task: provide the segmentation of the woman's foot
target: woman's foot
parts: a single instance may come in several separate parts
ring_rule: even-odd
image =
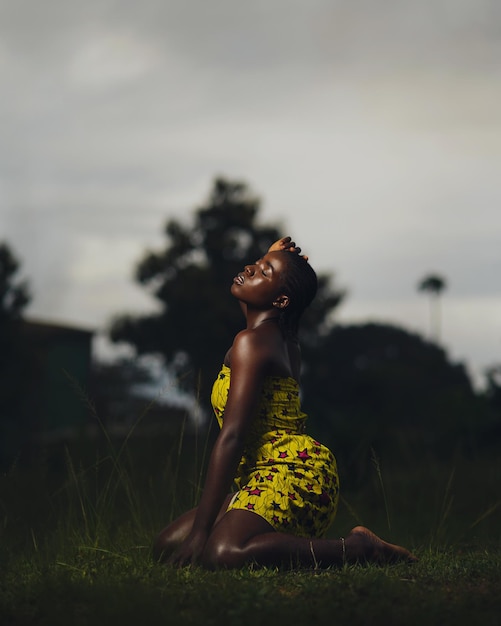
[[[394,563],[400,561],[404,561],[410,563],[418,561],[417,557],[403,547],[384,541],[366,527],[358,526],[351,530],[345,540],[346,552],[346,560],[348,563],[361,562],[370,562],[380,564]]]

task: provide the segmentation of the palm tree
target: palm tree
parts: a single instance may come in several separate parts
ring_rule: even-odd
[[[430,334],[433,339],[438,342],[440,340],[441,328],[440,293],[447,287],[446,279],[436,274],[427,274],[418,284],[418,290],[420,291],[427,292],[430,296]]]

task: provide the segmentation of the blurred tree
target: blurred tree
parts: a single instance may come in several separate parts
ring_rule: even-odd
[[[501,364],[490,366],[486,371],[486,375],[487,383],[486,394],[490,401],[493,409],[497,411],[501,415]]]
[[[468,446],[472,441],[472,434],[478,425],[478,401],[464,366],[450,362],[444,350],[414,334],[395,326],[371,323],[372,324],[336,326],[326,335],[315,349],[314,358],[309,358],[309,368],[303,373],[304,409],[311,413],[312,425],[319,437],[329,442],[343,462],[363,473],[365,464],[371,459],[371,447],[380,453],[402,459],[415,458],[417,451],[452,452],[457,445]]]
[[[24,309],[30,301],[29,291],[27,281],[19,280],[18,275],[20,264],[6,242],[0,242],[0,466],[8,464],[15,453],[16,444],[22,431],[21,417],[23,408],[23,385],[26,378],[26,365],[27,361],[20,326]]]
[[[441,321],[440,296],[447,286],[446,280],[441,276],[434,274],[429,274],[422,279],[418,284],[418,290],[428,293],[430,296],[430,335],[433,341],[440,341],[441,331]]]
[[[168,220],[165,231],[168,241],[167,246],[162,252],[148,252],[138,266],[136,272],[137,281],[149,289],[160,305],[160,312],[136,317],[127,315],[116,318],[111,325],[110,336],[114,342],[124,341],[133,345],[138,353],[156,353],[164,356],[166,365],[178,376],[183,387],[198,392],[204,403],[209,401],[210,387],[224,357],[224,353],[243,324],[243,317],[229,291],[233,277],[243,268],[244,264],[259,258],[273,242],[283,235],[276,227],[259,225],[256,221],[261,202],[244,183],[219,178],[215,181],[206,204],[195,212],[193,225],[185,226],[175,220]],[[304,321],[304,340],[309,341],[312,329],[328,327],[329,315],[342,299],[343,293],[330,287],[330,277],[319,275],[319,295]]]
[[[487,401],[490,420],[485,432],[484,442],[490,446],[495,447],[499,450],[499,443],[501,439],[501,364],[495,364],[486,369],[486,386],[484,394]]]
[[[18,281],[16,276],[21,265],[5,242],[0,242],[0,328],[4,329],[4,325],[20,319],[23,311],[30,300],[28,285],[26,281]]]

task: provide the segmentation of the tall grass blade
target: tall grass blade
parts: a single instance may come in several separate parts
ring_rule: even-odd
[[[187,413],[185,413],[183,417],[179,439],[173,481],[173,487],[171,503],[171,509],[169,517],[169,521],[173,519],[175,509],[177,493],[177,487],[179,479],[179,474],[180,464],[182,456],[182,450],[187,419]]]
[[[485,519],[491,515],[501,504],[501,500],[494,504],[490,507],[475,520],[470,526],[470,530],[472,529]]]
[[[340,501],[346,508],[354,520],[357,525],[365,525],[361,517],[351,504],[348,502],[344,496],[340,495]]]
[[[391,530],[391,526],[389,508],[388,501],[384,484],[382,476],[381,468],[379,459],[376,454],[375,450],[371,446],[371,459],[376,471],[383,498],[385,508],[388,530]]]
[[[433,539],[435,543],[438,543],[444,541],[446,533],[446,524],[449,517],[454,499],[454,495],[452,494],[452,490],[456,468],[453,467],[449,475],[441,505],[439,516]]]
[[[77,496],[84,525],[86,536],[90,539],[90,530],[86,507],[85,507],[83,494],[80,485],[68,448],[65,445],[66,466]]]

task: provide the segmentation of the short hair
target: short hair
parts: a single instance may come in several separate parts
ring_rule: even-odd
[[[280,311],[280,326],[285,336],[292,339],[297,340],[300,319],[303,313],[313,300],[318,290],[318,280],[315,271],[304,257],[294,252],[286,251],[280,251],[287,263],[286,268],[282,275],[282,283],[281,288],[284,294],[289,297],[289,305]]]

